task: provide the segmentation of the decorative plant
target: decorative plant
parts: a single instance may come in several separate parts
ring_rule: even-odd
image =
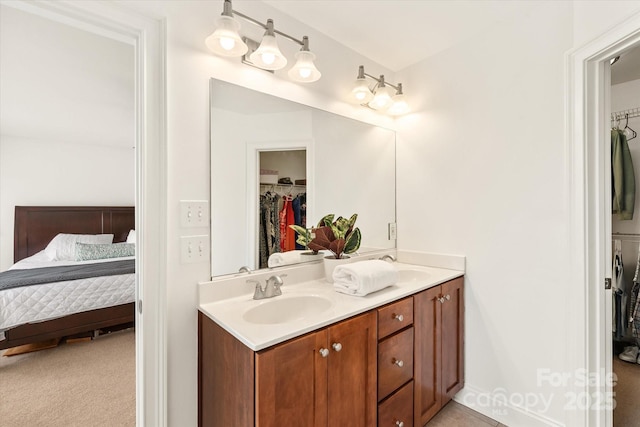
[[[296,232],[297,236],[296,243],[303,246],[307,249],[310,249],[308,245],[312,241],[313,237],[313,229],[308,229],[298,225],[289,225],[289,227]],[[314,255],[318,253],[317,249],[312,251]]]
[[[344,218],[340,216],[334,221],[335,214],[328,214],[321,219],[317,228],[311,230],[311,239],[306,246],[315,252],[322,250],[329,250],[333,255],[335,259],[339,259],[343,258],[343,254],[350,254],[355,252],[359,249],[361,242],[361,233],[358,227],[354,227],[357,218],[357,214],[353,214],[349,219]]]

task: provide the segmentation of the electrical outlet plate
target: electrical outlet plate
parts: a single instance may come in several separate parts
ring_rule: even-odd
[[[396,240],[397,238],[397,225],[394,221],[394,223],[389,223],[388,226],[388,232],[389,240]]]
[[[209,227],[209,211],[208,202],[205,200],[184,200],[180,201],[181,215],[180,215],[182,227]]]
[[[210,244],[208,235],[199,235],[195,236],[182,236],[180,244],[181,250],[181,261],[183,264],[204,262],[209,262]]]

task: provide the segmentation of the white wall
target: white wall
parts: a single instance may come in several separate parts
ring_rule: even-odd
[[[8,268],[13,261],[14,206],[22,205],[133,205],[135,196],[134,105],[134,77],[133,46],[93,34],[6,6],[0,6],[0,158],[0,271]]]
[[[573,0],[573,46],[578,47],[590,41],[628,18],[640,10],[640,3],[636,0]]]
[[[559,291],[568,277],[562,260],[566,258],[565,149],[563,138],[563,53],[572,46],[571,7],[567,2],[542,2],[531,7],[526,17],[504,24],[399,73],[398,78],[421,97],[422,105],[417,112],[399,120],[398,163],[398,245],[401,249],[466,255],[466,391],[494,396],[499,388],[510,396],[542,393],[553,400],[548,409],[540,400],[521,411],[508,407],[505,413],[495,412],[482,399],[469,393],[464,402],[509,425],[536,425],[524,415],[525,410],[534,411],[540,420],[563,421],[563,389],[537,385],[537,369],[545,368],[564,373],[564,335],[562,327],[565,303]]]
[[[563,321],[568,300],[563,292],[567,278],[567,199],[568,177],[564,130],[564,52],[595,37],[626,14],[630,3],[601,2],[607,6],[590,2],[551,2],[521,3],[530,9],[524,18],[496,27],[473,40],[450,49],[398,73],[397,78],[418,94],[420,109],[398,121],[398,248],[440,253],[457,253],[467,255],[466,294],[466,387],[459,399],[505,424],[514,426],[563,425],[566,416],[564,389],[540,378],[538,370],[570,375],[568,385],[576,381],[575,366],[566,366]],[[512,399],[508,407],[492,404],[487,397]]]

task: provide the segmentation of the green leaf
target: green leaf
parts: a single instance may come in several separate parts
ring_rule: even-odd
[[[353,228],[357,219],[358,215],[359,214],[354,214],[350,217],[349,222],[349,228]]]
[[[335,216],[334,214],[327,214],[320,220],[317,227],[327,226],[331,226],[332,223]]]
[[[361,242],[361,233],[359,228],[355,228],[348,236],[344,248],[344,254],[350,254],[355,252],[359,249]]]

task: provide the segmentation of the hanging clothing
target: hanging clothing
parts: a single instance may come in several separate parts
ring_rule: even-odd
[[[289,195],[283,198],[284,203],[279,215],[280,229],[280,248],[281,252],[295,250],[295,231],[288,227],[295,224],[294,214],[292,206],[292,199]]]
[[[620,340],[626,335],[627,316],[626,310],[627,296],[625,290],[624,271],[622,253],[622,242],[619,240],[614,240],[613,243],[614,248],[613,259],[613,299],[613,331],[614,339]]]
[[[296,225],[306,228],[306,193],[299,193],[292,201],[292,206],[294,214],[294,221]],[[306,249],[304,245],[297,243],[297,232],[296,234],[296,238],[295,249],[300,250]]]
[[[635,176],[632,159],[625,134],[618,129],[611,129],[611,136],[612,184],[612,212],[618,215],[619,219],[624,220],[629,220],[633,219],[635,199]]]
[[[633,281],[633,286],[631,292],[629,310],[630,314],[629,319],[629,326],[632,335],[635,339],[636,345],[640,347],[640,300],[639,296],[640,288],[640,246],[638,252],[638,256]]]
[[[259,233],[259,264],[260,268],[267,268],[269,255],[280,251],[280,231],[278,213],[278,207],[280,196],[274,193],[268,192],[260,196],[260,210]]]

